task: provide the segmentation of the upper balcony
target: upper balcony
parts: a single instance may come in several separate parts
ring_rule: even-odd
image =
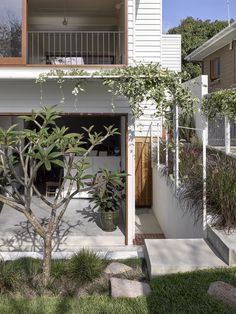
[[[54,66],[119,65],[126,64],[126,44],[127,38],[125,38],[126,30],[126,0],[118,1],[120,0],[58,0],[0,0],[0,64],[42,66]]]

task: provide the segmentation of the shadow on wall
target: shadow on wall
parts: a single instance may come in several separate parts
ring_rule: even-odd
[[[36,232],[32,226],[29,221],[22,221],[14,226],[19,230],[16,230],[14,235],[6,239],[0,237],[0,251],[4,246],[4,252],[8,247],[7,251],[15,252],[24,251],[42,252],[44,244],[42,239]],[[66,242],[68,236],[72,230],[79,226],[83,224],[79,219],[76,223],[72,224],[66,221],[62,221],[54,234],[53,239],[52,247],[54,251],[64,251],[59,247]],[[41,218],[41,225],[45,228],[47,227],[49,219],[44,217],[45,218]]]

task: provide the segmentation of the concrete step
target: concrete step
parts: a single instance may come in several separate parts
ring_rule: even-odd
[[[220,267],[227,267],[226,263],[222,261],[203,239],[149,239],[145,241],[144,253],[147,263],[149,276],[151,278],[162,275],[181,272],[186,272],[195,270],[200,269],[215,268]]]
[[[207,234],[208,240],[214,248],[219,254],[226,263],[231,266],[236,266],[236,231],[227,233],[225,230],[216,230],[216,229],[209,226],[208,227]]]
[[[125,246],[125,237],[120,235],[115,235],[107,233],[107,235],[87,236],[77,235],[70,235],[63,237],[59,237],[55,239],[53,247],[58,251],[74,251],[78,250],[82,247],[110,247]],[[32,251],[37,252],[42,251],[43,247],[43,242],[40,237],[36,236],[33,239],[28,237],[18,237],[12,234],[4,235],[0,235],[0,252],[15,251],[26,251],[30,252]]]
[[[94,251],[100,256],[105,257],[110,260],[124,259],[133,258],[144,258],[143,247],[141,246],[111,246],[107,247],[94,246],[88,248]],[[0,260],[12,260],[17,259],[23,257],[29,257],[41,259],[43,258],[43,252],[35,252],[31,251],[25,252],[21,252],[0,252]],[[80,246],[75,250],[70,250],[57,252],[53,252],[52,255],[53,259],[66,259],[71,258],[72,255],[85,247]]]

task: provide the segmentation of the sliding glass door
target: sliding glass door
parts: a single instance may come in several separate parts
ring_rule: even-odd
[[[0,0],[0,64],[11,64],[13,65],[18,64],[26,64],[26,0]]]

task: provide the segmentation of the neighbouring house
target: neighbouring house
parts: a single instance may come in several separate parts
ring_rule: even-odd
[[[91,78],[86,81],[86,90],[77,96],[72,95],[73,82],[69,80],[64,83],[64,103],[60,103],[61,97],[60,90],[54,80],[49,81],[43,90],[43,101],[40,100],[40,86],[34,83],[40,74],[47,73],[52,69],[80,68],[92,73],[98,69],[108,69],[138,63],[158,63],[174,71],[181,71],[181,36],[162,34],[162,0],[69,0],[0,0],[0,126],[6,128],[17,122],[19,130],[25,126],[18,116],[39,109],[42,104],[51,105],[58,104],[58,108],[63,111],[63,116],[58,123],[69,126],[71,131],[81,131],[81,126],[94,125],[96,130],[100,131],[103,125],[114,125],[120,130],[120,135],[105,143],[100,151],[92,152],[90,157],[92,173],[96,173],[100,167],[106,167],[112,170],[124,170],[128,173],[126,198],[123,221],[119,229],[112,234],[106,235],[94,225],[93,217],[88,217],[89,213],[84,210],[88,203],[85,195],[81,195],[74,199],[68,209],[67,223],[72,233],[66,233],[67,239],[63,248],[68,247],[70,241],[72,249],[79,245],[102,246],[132,244],[135,237],[135,214],[138,207],[152,207],[152,179],[150,137],[160,132],[159,119],[153,117],[154,109],[150,104],[145,110],[145,116],[134,122],[127,100],[121,97],[113,96],[103,84],[101,78]],[[12,243],[8,250],[17,250],[17,242],[22,243],[21,229],[27,227],[11,209],[3,209],[0,218],[2,227],[0,233],[3,250]],[[47,177],[43,172],[38,178],[38,184],[46,186],[46,182],[59,175],[56,171]],[[24,249],[33,250],[38,247],[29,241]],[[12,242],[6,242],[8,237],[12,237]]]
[[[236,22],[233,22],[232,24],[221,31],[202,45],[196,49],[186,57],[186,60],[193,62],[197,62],[202,64],[202,74],[208,76],[208,92],[210,93],[221,89],[230,88],[236,88]],[[216,146],[221,146],[225,145],[224,134],[224,127],[225,121],[219,118],[217,122],[211,121],[209,123],[209,144]],[[236,125],[234,121],[231,122],[231,145],[236,146]]]

